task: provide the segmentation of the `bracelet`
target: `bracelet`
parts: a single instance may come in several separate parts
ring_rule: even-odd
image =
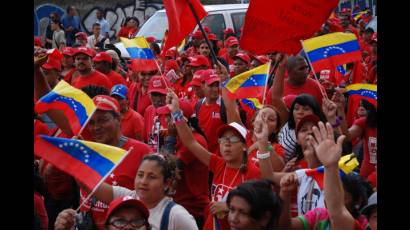
[[[261,154],[258,150],[257,152],[257,159],[265,159],[270,157],[270,152],[262,153]]]
[[[269,142],[269,145],[266,149],[267,151],[272,152],[273,150],[273,148],[271,144]]]
[[[336,123],[331,125],[333,126],[331,127],[335,128],[339,127],[341,124],[343,120],[342,117],[338,116],[336,119]]]

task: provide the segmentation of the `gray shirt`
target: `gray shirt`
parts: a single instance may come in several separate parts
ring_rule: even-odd
[[[62,30],[58,30],[60,31],[54,31],[53,33],[52,44],[52,48],[56,48],[58,49],[60,48],[62,44],[66,44],[65,32]]]

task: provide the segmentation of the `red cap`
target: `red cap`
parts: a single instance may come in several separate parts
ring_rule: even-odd
[[[167,72],[172,69],[176,71],[180,69],[180,68],[177,61],[175,60],[167,60],[165,63],[165,72]]]
[[[317,124],[320,120],[319,117],[313,114],[309,114],[311,115],[308,115],[304,117],[297,123],[295,132],[297,137],[298,133],[305,123],[310,122],[315,123],[313,124],[317,126]]]
[[[114,98],[110,96],[106,95],[98,95],[93,98],[94,105],[95,104],[97,108],[97,109],[102,110],[109,111],[113,111],[118,113],[119,115],[120,111],[120,106],[117,100]]]
[[[227,27],[224,31],[223,29],[223,34],[225,35],[234,33],[234,32],[233,28],[228,27],[228,29]]]
[[[202,85],[203,79],[203,77],[202,73],[206,70],[199,70],[197,71],[193,74],[193,76],[192,80],[189,84],[189,86],[196,86],[200,87]]]
[[[62,51],[63,55],[73,56],[74,54],[74,50],[75,52],[74,48],[70,47],[66,47],[62,48]]]
[[[207,58],[203,55],[197,55],[193,57],[190,57],[190,65],[196,67],[201,66],[205,66],[210,67],[210,64],[208,58]]]
[[[232,36],[231,36],[227,38],[225,42],[225,45],[228,47],[230,47],[234,45],[239,45],[239,42],[237,38]]]
[[[145,205],[140,201],[130,196],[124,196],[126,197],[121,197],[117,198],[114,200],[109,204],[109,208],[106,214],[105,218],[105,222],[107,222],[110,216],[114,211],[123,206],[132,206],[138,209],[142,215],[142,217],[146,220],[148,220],[149,216],[149,211]]]
[[[255,59],[262,63],[263,64],[265,64],[269,62],[270,61],[269,57],[268,57],[265,55],[261,55],[257,56],[253,56],[253,59]]]
[[[193,33],[192,38],[197,39],[204,39],[204,37],[201,31],[199,30],[197,30]]]
[[[212,33],[208,34],[208,39],[212,41],[217,41],[218,40],[216,35]]]
[[[194,114],[194,111],[190,103],[183,99],[179,99],[179,108],[182,110],[184,117],[189,118]],[[171,114],[170,113],[170,111],[167,105],[163,106],[162,106],[158,108],[157,108],[156,112],[161,115]]]
[[[154,59],[133,59],[130,64],[129,67],[132,71],[137,72],[143,72],[141,71],[147,72],[151,71],[158,70],[158,66]]]
[[[83,47],[74,48],[74,56],[78,54],[82,53],[88,56],[93,57],[94,57],[96,53],[93,49],[87,47],[81,46]]]
[[[220,78],[219,77],[214,69],[207,69],[202,72],[202,78],[204,82],[208,85],[210,85],[215,82],[220,82]]]
[[[165,77],[157,75],[152,77],[149,82],[149,85],[147,93],[149,94],[155,92],[160,93],[166,95],[167,93],[167,86],[170,86],[170,84],[165,78]]]
[[[40,37],[38,36],[34,36],[34,45],[36,46],[43,47],[43,45]]]
[[[220,137],[222,136],[222,134],[229,130],[231,130],[238,134],[243,140],[244,141],[246,140],[247,132],[246,128],[239,124],[235,122],[233,122],[229,124],[230,125],[225,124],[220,127],[217,131],[217,136]]]
[[[209,34],[210,32],[211,34],[211,31],[209,27],[208,26],[204,26],[203,28],[205,32]]]
[[[151,43],[156,41],[156,38],[153,36],[149,36],[151,37],[147,37],[146,40],[148,43]]]
[[[165,57],[169,57],[174,58],[178,56],[178,53],[175,47],[171,48],[166,51]]]
[[[85,40],[87,40],[87,36],[88,37],[86,33],[84,32],[79,32],[75,34],[76,39],[78,37],[79,37]]]
[[[248,56],[247,54],[240,52],[239,52],[234,56],[233,60],[234,58],[234,60],[238,58],[242,60],[248,64],[249,64],[250,60],[249,54]]]
[[[100,62],[105,61],[111,63],[112,63],[112,59],[111,55],[110,55],[106,52],[99,52],[101,53],[97,53],[93,59],[94,62]]]
[[[42,68],[45,69],[49,70],[54,69],[59,70],[57,71],[61,71],[61,60],[50,55],[49,55],[46,63],[42,65]]]

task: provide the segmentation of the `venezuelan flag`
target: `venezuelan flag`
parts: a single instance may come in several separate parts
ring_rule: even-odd
[[[353,152],[352,154],[346,155],[341,157],[338,163],[339,167],[339,175],[342,177],[351,172],[358,166],[359,166],[359,163],[357,159],[354,154]],[[320,166],[320,167],[313,169],[306,169],[305,172],[307,176],[313,177],[313,178],[316,182],[322,191],[324,187],[324,166]]]
[[[270,62],[265,64],[238,75],[229,80],[224,86],[227,90],[228,96],[233,99],[251,98],[255,98],[262,97],[266,86],[269,74]]]
[[[35,107],[35,111],[40,114],[44,113],[50,110],[61,110],[67,119],[70,127],[74,134],[77,134],[93,113],[95,111],[96,107],[94,103],[90,97],[82,91],[73,87],[63,80],[61,80],[55,87],[52,91],[45,95],[36,103]]]
[[[357,13],[353,15],[352,15],[354,19],[354,21],[356,21],[357,22],[362,16],[363,15],[367,13],[369,11],[365,10],[367,11],[362,11]]]
[[[260,103],[259,99],[255,98],[244,98],[246,99],[241,99],[240,103],[251,109],[254,111],[257,111],[255,110],[260,109],[264,106]]]
[[[139,36],[132,39],[129,39],[121,37],[121,41],[124,45],[124,46],[130,55],[131,59],[154,59],[155,57],[151,49],[150,48],[149,44],[144,37],[140,36]]]
[[[361,84],[353,84],[346,86],[346,89],[349,96],[356,96],[354,95],[360,96],[366,98],[368,98],[370,102],[373,101],[377,101],[377,85],[375,84],[363,84],[359,83]]]
[[[316,37],[303,41],[302,42],[304,50],[314,70],[317,72],[323,69],[334,69],[336,66],[360,60],[361,58],[361,53],[360,49],[359,44],[355,35],[351,33],[336,32],[336,33],[327,34],[325,35]]]
[[[89,188],[92,189],[124,159],[128,152],[120,148],[108,145],[92,142],[73,139],[51,137],[44,135],[38,135],[35,140],[34,147],[35,154],[40,157],[49,162],[59,169],[71,175],[81,182]]]

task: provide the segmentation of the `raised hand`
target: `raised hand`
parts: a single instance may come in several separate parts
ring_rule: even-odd
[[[178,97],[172,89],[168,88],[168,91],[166,99],[166,103],[171,112],[174,112],[178,110],[179,108],[179,104]]]
[[[229,79],[229,73],[225,66],[221,63],[218,60],[217,64],[214,64],[214,68],[216,69],[216,72],[221,79],[221,82],[223,82],[228,79]]]
[[[288,173],[281,178],[280,183],[280,193],[281,197],[286,196],[288,196],[291,192],[295,191],[297,187],[299,182],[298,181],[297,175],[294,173]]]
[[[309,136],[309,144],[313,146],[315,150],[317,158],[319,159],[322,164],[326,167],[338,165],[338,162],[341,156],[342,150],[342,143],[346,136],[342,135],[337,139],[337,143],[335,142],[334,137],[333,129],[330,123],[326,123],[326,127],[323,122],[319,122],[318,125],[319,128],[315,127],[312,128],[315,137]]]
[[[267,117],[265,113],[261,112],[259,112],[255,119],[254,124],[254,135],[257,141],[268,141],[269,134],[267,122]]]
[[[336,121],[337,107],[336,103],[326,98],[323,98],[322,109],[326,117],[329,121],[333,121],[334,122]]]
[[[55,222],[54,227],[55,230],[71,230],[75,223],[75,217],[76,213],[75,210],[71,209],[66,209],[61,212],[58,215]]]
[[[334,96],[333,94],[332,100],[337,106],[337,111],[339,115],[339,116],[343,116],[344,114],[345,103],[345,99],[342,93],[338,91],[335,91]]]

